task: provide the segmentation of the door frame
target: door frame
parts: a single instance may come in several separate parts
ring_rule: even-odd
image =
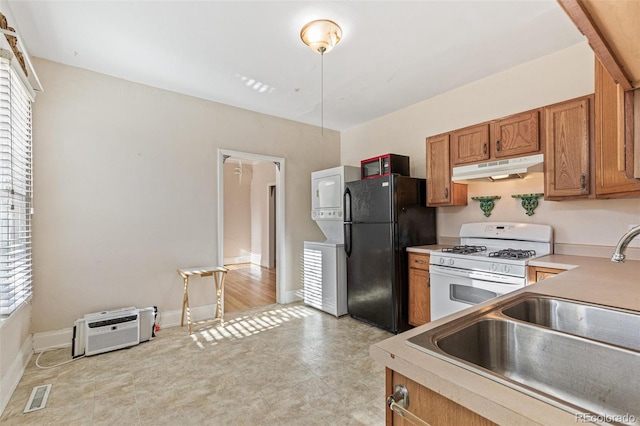
[[[276,302],[280,304],[286,304],[286,281],[284,272],[287,268],[286,251],[286,241],[284,233],[285,227],[285,159],[281,157],[276,157],[230,150],[224,149],[218,149],[217,171],[218,243],[218,264],[222,265],[224,260],[224,161],[229,157],[248,161],[271,162],[276,166],[276,260]]]

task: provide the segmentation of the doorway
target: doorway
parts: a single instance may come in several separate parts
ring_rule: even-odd
[[[218,149],[218,262],[229,267],[225,288],[228,310],[242,310],[262,304],[273,303],[273,291],[275,287],[275,303],[286,303],[285,280],[282,272],[286,270],[284,227],[284,159],[257,154]],[[251,187],[252,197],[261,196],[259,203],[254,202],[261,210],[248,214],[242,207],[235,211],[230,211],[232,200],[227,198],[227,220],[225,220],[225,193],[241,184],[246,187],[251,183],[246,181],[252,178],[255,166],[257,180]],[[252,242],[242,250],[232,244],[225,249],[225,235],[232,236],[239,228],[231,224],[239,218],[235,216],[253,217],[248,224],[249,229],[254,225]],[[273,169],[270,180],[261,179],[259,170]],[[263,221],[265,215],[270,218]],[[267,302],[270,293],[271,302]]]

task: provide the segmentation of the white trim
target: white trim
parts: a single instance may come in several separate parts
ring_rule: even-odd
[[[262,255],[260,254],[256,254],[252,253],[250,257],[250,263],[254,264],[255,265],[261,265],[262,257]]]
[[[28,85],[31,89],[32,93],[34,91],[43,92],[44,90],[37,75],[36,71],[32,63],[31,58],[26,49],[23,42],[22,43],[22,38],[17,32],[13,32],[5,29],[0,29],[0,33],[16,37],[19,46],[18,50],[22,53],[25,60],[26,66],[30,69],[30,74],[35,83],[36,87],[29,81],[29,77],[27,77],[22,69],[20,64],[17,64],[21,71],[23,82],[28,83]]]
[[[29,335],[23,344],[20,350],[8,370],[0,379],[0,416],[6,407],[13,393],[17,387],[33,354],[32,347],[32,335]]]
[[[73,336],[73,327],[63,329],[39,333],[35,333],[33,336],[33,350],[35,353],[39,353],[49,348],[56,347],[67,347],[71,348]]]
[[[286,292],[285,299],[286,301],[283,303],[287,304],[303,300],[302,288],[297,290],[291,290]]]
[[[250,161],[270,162],[279,163],[279,168],[276,168],[276,227],[277,231],[276,242],[277,249],[276,262],[276,302],[280,304],[288,303],[287,301],[288,297],[286,293],[287,284],[284,272],[287,270],[285,228],[285,159],[283,158],[223,149],[218,149],[217,193],[218,209],[217,213],[218,221],[217,243],[218,247],[218,263],[223,265],[224,257],[224,179],[223,161],[225,156]]]

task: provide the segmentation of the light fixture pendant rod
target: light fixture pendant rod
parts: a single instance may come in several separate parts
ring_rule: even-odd
[[[321,52],[321,134],[324,135],[324,63],[323,65],[324,59],[324,52]]]

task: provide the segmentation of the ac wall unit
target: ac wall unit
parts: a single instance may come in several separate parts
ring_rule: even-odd
[[[149,340],[154,337],[155,317],[156,307],[140,309],[130,307],[114,310],[88,314],[74,322],[74,332],[72,346],[72,354],[74,358],[84,355],[89,356],[133,346]]]

